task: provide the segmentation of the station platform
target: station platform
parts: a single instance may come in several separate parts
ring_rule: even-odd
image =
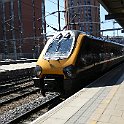
[[[124,70],[124,63],[113,69],[92,83],[64,101],[49,111],[32,122],[29,124],[124,124]]]
[[[34,69],[36,66],[36,62],[30,62],[32,61],[28,62],[27,61],[25,62],[24,60],[23,64],[21,61],[21,63],[7,64],[0,65],[0,81],[8,80],[13,79],[16,77],[31,76],[34,74]]]
[[[6,71],[19,70],[28,68],[32,68],[36,66],[36,62],[31,62],[27,63],[29,62],[26,62],[22,63],[10,64],[4,65],[0,65],[0,72]]]
[[[9,59],[11,60],[6,60],[0,61],[0,65],[5,65],[14,64],[23,63],[27,63],[36,62],[38,60],[36,59],[25,59],[17,60],[13,60]]]

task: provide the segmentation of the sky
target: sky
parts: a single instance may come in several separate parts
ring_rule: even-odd
[[[46,13],[46,15],[48,15],[48,14],[53,12],[56,11],[57,11],[57,0],[45,0],[46,7],[45,5],[46,9],[45,7]],[[57,29],[59,29],[58,22],[58,14],[56,13],[57,14],[46,16],[46,22],[50,25],[56,28]],[[60,18],[61,16],[61,22],[60,20],[61,28],[63,28],[65,26],[64,13],[61,13]],[[64,10],[64,0],[59,0],[60,4],[60,10]],[[53,28],[48,27],[46,30],[48,34],[50,34],[55,31],[51,29]]]
[[[45,7],[46,15],[46,21],[50,26],[54,26],[53,27],[58,29],[59,25],[58,27],[58,17],[57,13],[53,15],[49,15],[49,13],[51,13],[55,11],[57,11],[57,0],[45,0],[46,8]],[[112,27],[117,28],[122,28],[118,25],[120,24],[114,23],[112,23],[116,21],[114,20],[105,20],[105,15],[107,15],[108,14],[106,10],[101,6],[100,7],[100,22],[102,22],[101,25],[101,30],[110,29],[114,28]],[[124,33],[121,33],[121,31],[105,31],[107,32],[103,32],[103,36],[124,36]],[[47,28],[46,30],[48,36],[49,35],[56,33],[55,32],[52,28],[48,27]],[[64,17],[64,13],[61,13],[61,27],[62,29],[65,25]],[[64,0],[59,0],[60,2],[60,10],[64,10]],[[47,16],[48,15],[50,16]]]

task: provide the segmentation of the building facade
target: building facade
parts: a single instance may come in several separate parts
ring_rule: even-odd
[[[40,47],[43,41],[44,35],[44,34],[46,31],[45,21],[43,21],[45,17],[45,9],[44,0],[6,0],[8,1],[2,0],[0,3],[0,46],[0,53],[5,56],[7,56],[3,58],[14,58],[16,59],[20,57],[32,58],[33,53],[34,54],[36,55],[41,49]]]
[[[100,5],[97,0],[65,0],[65,8],[66,12],[65,17],[67,29],[74,29],[86,32],[88,34],[96,36],[100,36],[100,31],[99,33],[100,29]]]

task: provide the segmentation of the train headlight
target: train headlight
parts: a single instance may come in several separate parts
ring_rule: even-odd
[[[40,76],[42,72],[42,68],[41,67],[37,65],[34,70],[35,76],[38,77]]]
[[[68,66],[63,69],[63,73],[64,73],[66,77],[71,78],[75,78],[76,76],[76,69],[73,65],[69,65],[71,66]]]

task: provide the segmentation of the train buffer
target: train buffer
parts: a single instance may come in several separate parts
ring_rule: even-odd
[[[124,70],[124,63],[108,72],[104,75],[92,83],[64,101],[48,112],[38,118],[29,124],[124,124]]]

